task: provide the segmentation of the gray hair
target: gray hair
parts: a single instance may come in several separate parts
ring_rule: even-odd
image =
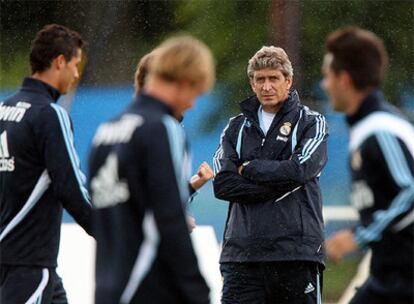
[[[293,76],[293,70],[292,65],[287,54],[283,49],[279,47],[269,46],[264,46],[248,61],[247,73],[249,78],[253,79],[255,71],[264,69],[268,68],[280,70],[285,77],[289,79]]]

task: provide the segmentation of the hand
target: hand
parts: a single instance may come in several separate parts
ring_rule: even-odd
[[[186,218],[188,228],[189,232],[189,233],[193,233],[192,232],[196,227],[196,223],[195,218],[191,217],[193,216],[187,215]]]
[[[243,171],[245,168],[250,162],[251,161],[247,161],[245,162],[240,166],[238,168],[238,172],[241,176],[243,172]]]
[[[340,262],[345,255],[352,252],[356,251],[358,249],[358,245],[355,241],[353,234],[351,230],[341,230],[334,234],[330,239],[326,241],[326,246],[327,254],[330,259],[336,263]]]
[[[196,174],[191,178],[190,183],[193,189],[197,191],[199,189],[208,181],[213,177],[213,171],[207,162],[203,162],[200,166]]]

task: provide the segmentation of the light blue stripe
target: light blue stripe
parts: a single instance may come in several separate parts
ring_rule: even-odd
[[[310,158],[310,157],[315,151],[322,142],[326,133],[325,131],[326,127],[326,122],[323,118],[322,121],[320,125],[319,137],[317,141],[316,140],[312,148],[308,151],[307,155],[302,161],[302,163],[308,159]]]
[[[389,146],[392,144],[389,139],[386,133],[382,132],[377,134],[377,137],[380,144],[380,147],[383,152],[383,154],[390,172],[397,185],[402,186],[406,184],[407,180],[404,181],[404,177],[402,172],[401,169],[403,168],[399,168],[398,161],[394,156],[394,154],[391,147]]]
[[[318,272],[317,276],[316,281],[317,279],[317,304],[322,304],[321,296],[320,281],[320,276]]]
[[[3,230],[0,236],[0,242],[7,236],[9,232],[15,228],[26,216],[33,208],[37,203],[43,194],[47,189],[48,187],[41,192],[37,195],[35,199],[31,204],[27,205],[27,208],[22,212],[17,214],[15,218],[13,218],[13,222],[10,222],[8,226]]]
[[[389,143],[389,148],[393,151],[392,155],[396,161],[398,167],[400,171],[402,176],[403,182],[407,182],[404,186],[409,186],[410,184],[414,184],[413,177],[411,174],[407,163],[403,152],[400,145],[395,137],[390,134],[387,134],[387,139]]]
[[[322,119],[321,124],[317,123],[317,134],[314,139],[312,146],[305,154],[300,157],[299,158],[301,164],[308,160],[316,150],[323,141],[324,140],[326,125],[325,119],[322,116]],[[319,119],[321,118],[317,118],[317,122]]]
[[[316,128],[315,135],[311,140],[310,140],[306,143],[302,150],[302,157],[304,157],[307,153],[308,151],[318,139],[320,135],[320,120],[318,116],[316,118],[316,125],[315,130]]]
[[[309,154],[310,154],[312,150],[313,150],[315,145],[318,145],[318,142],[322,139],[325,134],[324,130],[326,125],[325,120],[321,117],[317,116],[316,119],[318,121],[317,130],[318,134],[316,135],[312,144],[312,145],[309,146],[307,151],[304,153]]]
[[[52,103],[51,106],[56,111],[61,128],[67,150],[71,163],[73,170],[79,186],[81,192],[86,202],[90,204],[90,200],[88,192],[84,184],[85,182],[85,175],[81,172],[80,167],[79,159],[76,152],[74,148],[73,139],[73,135],[70,126],[70,121],[68,115],[64,109],[57,105]]]
[[[395,136],[390,136],[390,138],[393,143],[392,147],[395,149],[395,155],[394,155],[397,159],[398,164],[399,162],[399,167],[402,169],[404,177],[411,182],[408,183],[407,186],[411,184],[412,185],[414,184],[413,181],[414,178],[410,171],[407,161],[403,152],[400,144]]]
[[[177,184],[179,189],[180,194],[183,204],[188,201],[189,193],[188,185],[188,181],[185,177],[183,171],[184,160],[185,146],[185,137],[183,129],[180,125],[175,119],[171,117],[166,115],[162,120],[166,128],[169,142],[170,150],[171,154],[176,175]]]
[[[414,202],[414,186],[412,186],[399,193],[399,194],[393,201],[389,209],[383,211],[379,211],[374,214],[374,222],[365,228],[358,228],[355,235],[355,239],[358,244],[362,246],[369,242],[374,241],[378,241],[381,239],[381,235],[383,231],[390,223],[394,219],[403,213],[410,209]]]
[[[137,257],[135,261],[128,280],[122,293],[119,303],[122,304],[131,303],[132,298],[133,298],[142,282],[150,271],[156,258],[159,245],[161,240],[161,236],[157,227],[156,221],[152,212],[150,211],[145,213],[142,223],[143,240],[140,246]]]
[[[70,127],[71,125],[69,117],[66,111],[62,108],[61,107],[61,112],[64,120],[65,122],[66,131],[69,136],[70,141],[71,145],[70,146],[72,150],[72,155],[73,155],[76,166],[76,168],[80,168],[80,161],[78,156],[74,147],[74,139],[72,131]],[[80,181],[83,186],[86,182],[86,178],[82,171],[80,169],[76,171],[79,175]],[[86,193],[88,194],[88,193],[85,188]]]
[[[221,158],[222,158],[224,154],[223,145],[223,141],[225,134],[225,133],[229,127],[231,122],[235,117],[231,117],[233,118],[230,118],[228,123],[227,125],[223,130],[220,137],[220,141],[219,146],[213,156],[214,175],[218,174],[218,173],[221,169],[220,157]]]
[[[405,187],[409,186],[414,183],[413,177],[411,176],[408,165],[405,161],[405,158],[401,149],[398,143],[394,140],[392,135],[382,132],[375,134],[385,159],[390,172],[394,179],[397,185],[401,187]]]
[[[300,116],[294,128],[292,135],[292,138],[291,149],[293,155],[295,148],[297,144],[297,131],[299,124],[300,121],[302,117],[303,110],[300,111]]]
[[[257,113],[260,127],[265,135],[266,135],[267,132],[265,128],[263,117],[262,110],[262,106],[259,106],[258,111]]]
[[[221,167],[218,157],[216,156],[219,152],[220,149],[222,149],[221,146],[220,146],[213,158],[214,175],[215,175],[220,171]]]
[[[319,138],[320,134],[320,121],[317,116],[316,119],[316,123],[315,132],[315,136],[311,139],[307,141],[302,150],[301,156],[299,156],[300,161],[301,160],[305,157],[307,156],[308,151],[315,143]]]
[[[50,184],[50,180],[47,174],[47,170],[44,170],[38,180],[32,192],[29,197],[34,193],[35,193],[34,199],[30,202],[29,200],[24,204],[22,208],[3,230],[0,235],[0,242],[7,236],[9,232],[13,230],[25,217],[33,208],[38,202],[41,197],[48,188]],[[39,189],[36,187],[40,187]]]
[[[236,151],[238,155],[239,158],[241,158],[241,149],[242,139],[242,135],[244,128],[244,127],[246,123],[247,119],[246,117],[239,131],[237,141],[236,147]]]

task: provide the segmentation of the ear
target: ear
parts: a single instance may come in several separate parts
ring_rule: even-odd
[[[256,93],[253,79],[251,78],[249,78],[249,83],[254,93]]]
[[[53,62],[52,62],[58,70],[62,69],[66,64],[66,60],[63,54],[61,54],[59,55],[53,59]]]
[[[293,83],[293,76],[291,76],[291,77],[286,79],[287,83],[287,85],[288,91],[290,89]]]
[[[342,86],[349,87],[353,87],[353,81],[351,76],[348,71],[342,70],[338,76],[340,82]]]

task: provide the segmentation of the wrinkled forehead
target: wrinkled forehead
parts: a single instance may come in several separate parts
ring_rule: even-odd
[[[269,77],[274,76],[278,77],[283,76],[283,74],[281,70],[276,68],[267,68],[263,69],[255,70],[253,76],[254,78],[263,77]]]

